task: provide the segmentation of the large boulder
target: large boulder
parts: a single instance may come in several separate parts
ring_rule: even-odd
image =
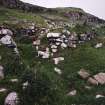
[[[16,92],[13,92],[9,93],[5,100],[5,101],[4,105],[17,105],[19,101],[18,98],[18,96]]]
[[[94,76],[95,80],[97,80],[99,84],[103,85],[104,83],[105,85],[105,73],[99,73],[95,75]]]
[[[98,81],[91,77],[88,79],[88,83],[92,84],[93,85],[98,85]]]

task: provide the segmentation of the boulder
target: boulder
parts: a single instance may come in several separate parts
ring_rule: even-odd
[[[19,101],[18,98],[18,96],[16,92],[12,92],[8,94],[5,100],[5,101],[4,105],[17,105]]]
[[[88,78],[90,75],[85,69],[81,69],[78,73],[79,76],[84,79]]]
[[[99,73],[96,75],[94,75],[95,80],[97,80],[99,84],[103,85],[104,83],[105,85],[105,73]]]
[[[0,39],[0,42],[5,45],[8,45],[12,43],[11,38],[12,40],[12,37],[8,35],[6,35]]]
[[[88,79],[88,82],[93,85],[98,85],[98,81],[91,77]]]

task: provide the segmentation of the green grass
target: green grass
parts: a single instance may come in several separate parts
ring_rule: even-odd
[[[42,26],[46,26],[46,24],[43,18],[40,16],[36,14],[24,12],[20,10],[11,9],[3,8],[5,7],[0,7],[0,23],[4,23],[5,22],[9,24],[14,24],[14,20],[20,21],[27,20],[27,21],[35,23],[39,25],[40,26],[41,25]]]
[[[60,96],[61,100],[60,99],[57,105],[61,105],[59,103],[61,102],[62,104],[63,105],[67,104],[68,105],[72,105],[70,104],[76,103],[77,105],[81,104],[92,105],[100,105],[100,100],[96,100],[95,97],[96,94],[105,92],[104,86],[92,86],[92,88],[91,90],[87,90],[83,87],[86,85],[90,85],[89,84],[78,76],[77,73],[81,68],[83,68],[89,71],[91,75],[93,75],[100,72],[105,72],[105,48],[96,49],[92,47],[93,41],[89,41],[91,42],[86,42],[85,44],[77,45],[79,46],[75,49],[71,49],[61,50],[60,54],[58,54],[62,56],[66,59],[57,66],[62,69],[63,74],[60,76],[54,72],[54,69],[55,65],[53,64],[51,59],[45,60],[41,59],[36,56],[36,52],[34,47],[30,44],[18,44],[18,46],[21,56],[21,62],[28,68],[32,69],[33,71],[37,69],[39,71],[47,75],[52,84],[56,89],[56,92],[60,93]],[[9,78],[15,77],[13,76],[20,78],[18,77],[22,74],[18,74],[24,71],[17,70],[19,69],[19,64],[18,64],[17,69],[14,70],[15,67],[13,65],[17,66],[16,65],[17,63],[14,61],[16,57],[12,52],[13,51],[3,46],[0,46],[0,54],[3,58],[0,62],[0,64],[3,64],[6,68],[6,77],[3,81],[5,82],[0,81],[0,82],[4,87],[6,83],[7,84],[6,86],[11,90],[15,90],[17,89],[17,85],[11,87],[8,82]],[[77,91],[77,95],[73,97],[70,97],[66,95],[71,89],[76,89]],[[101,100],[103,105],[105,104],[104,99]],[[4,95],[0,96],[3,101],[5,93]]]
[[[21,88],[20,89],[21,81],[21,77],[24,73],[27,70],[31,70],[36,73],[37,72],[39,72],[46,75],[51,84],[51,89],[55,91],[57,95],[53,94],[53,99],[52,98],[52,96],[48,97],[43,97],[46,99],[42,99],[48,101],[47,98],[51,100],[54,100],[56,101],[52,102],[52,105],[73,105],[71,104],[82,105],[105,105],[105,100],[104,98],[100,99],[95,99],[95,95],[98,93],[102,93],[105,94],[105,85],[93,86],[87,83],[87,81],[80,78],[77,73],[81,68],[88,70],[91,75],[94,75],[100,72],[105,72],[105,46],[104,31],[104,27],[101,29],[97,30],[98,34],[103,32],[103,36],[99,36],[92,40],[83,44],[78,45],[76,49],[71,49],[60,50],[59,55],[64,57],[66,59],[58,65],[57,66],[58,67],[62,70],[62,75],[58,75],[55,71],[54,73],[54,67],[56,67],[53,63],[52,59],[43,60],[43,59],[37,57],[37,54],[35,49],[32,45],[32,44],[31,40],[27,39],[24,38],[24,40],[20,38],[21,39],[17,38],[15,39],[20,53],[20,57],[16,56],[13,52],[13,50],[8,48],[5,46],[0,46],[0,56],[2,56],[2,60],[0,60],[0,64],[4,66],[5,72],[5,79],[1,80],[0,81],[0,87],[3,87],[8,88],[8,92],[3,94],[0,94],[0,105],[3,105],[5,97],[9,92],[14,91],[20,92]],[[24,20],[25,19],[29,21],[33,21],[38,24],[45,25],[44,21],[42,17],[40,17],[40,14],[24,13],[21,11],[8,9],[1,7],[0,8],[0,19],[0,23],[4,23],[2,22],[7,21],[11,26],[11,18],[15,18],[20,20]],[[80,33],[91,29],[91,27],[82,27],[78,26],[71,30],[71,31],[75,31],[78,33]],[[68,92],[73,89],[77,89],[77,95],[72,97],[68,96],[67,95]],[[103,48],[96,49],[92,46],[98,42],[103,42],[104,44]],[[18,78],[20,83],[14,84],[9,81],[12,78]],[[83,87],[87,85],[88,85],[92,87],[92,89],[91,90],[87,90]],[[48,44],[48,43],[45,37],[42,41],[43,44]],[[42,105],[51,105],[51,104],[39,104]],[[57,31],[58,33],[58,30],[54,30],[52,31]],[[59,31],[61,31],[60,28]],[[46,85],[45,83],[44,86]]]

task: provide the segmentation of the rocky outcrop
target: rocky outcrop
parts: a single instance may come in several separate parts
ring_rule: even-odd
[[[77,8],[59,8],[61,9],[57,8],[54,8],[56,9],[41,7],[36,5],[28,4],[30,3],[25,3],[19,0],[0,0],[0,5],[8,8],[13,8],[22,10],[26,12],[30,12],[37,13],[37,12],[49,14],[57,15],[62,14],[61,17],[65,17],[69,19],[71,19],[69,20],[75,23],[77,21],[81,21],[82,23],[86,23],[85,22],[89,24],[90,23],[94,23],[98,24],[101,23],[101,24],[105,23],[105,21],[101,19],[100,19],[97,17],[90,14],[86,13],[82,10]],[[44,16],[44,18],[48,18],[48,16]],[[76,11],[74,10],[76,9]],[[56,18],[55,20],[57,20]]]
[[[102,23],[105,23],[105,21],[101,19],[100,19],[97,17],[90,14],[84,12],[83,14],[83,12],[71,11],[72,12],[65,13],[64,16],[69,18],[73,21],[78,21],[79,20],[83,21],[87,23],[91,23],[91,22],[99,24],[98,23],[104,24]]]

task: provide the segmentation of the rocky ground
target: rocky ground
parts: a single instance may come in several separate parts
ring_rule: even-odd
[[[104,24],[100,23],[100,24],[96,22],[97,25],[90,24],[83,22],[85,24],[68,24],[67,19],[66,22],[64,17],[62,21],[57,21],[52,20],[57,18],[53,18],[54,14],[51,16],[44,14],[40,15],[32,13],[27,14],[19,10],[10,9],[2,7],[0,7],[0,11],[3,15],[0,18],[0,24],[12,30],[13,34],[12,39],[16,44],[17,48],[19,52],[18,55],[13,48],[9,47],[2,43],[0,45],[0,105],[5,105],[10,102],[10,105],[17,105],[15,104],[24,105],[104,105],[105,103],[105,47],[105,28]],[[65,15],[68,16],[72,16],[73,12]],[[62,9],[63,13],[69,9]],[[77,13],[74,13],[76,15],[75,18],[79,18]],[[96,18],[92,20],[96,21]],[[48,18],[45,17],[48,16]],[[59,15],[61,18],[60,14]]]

